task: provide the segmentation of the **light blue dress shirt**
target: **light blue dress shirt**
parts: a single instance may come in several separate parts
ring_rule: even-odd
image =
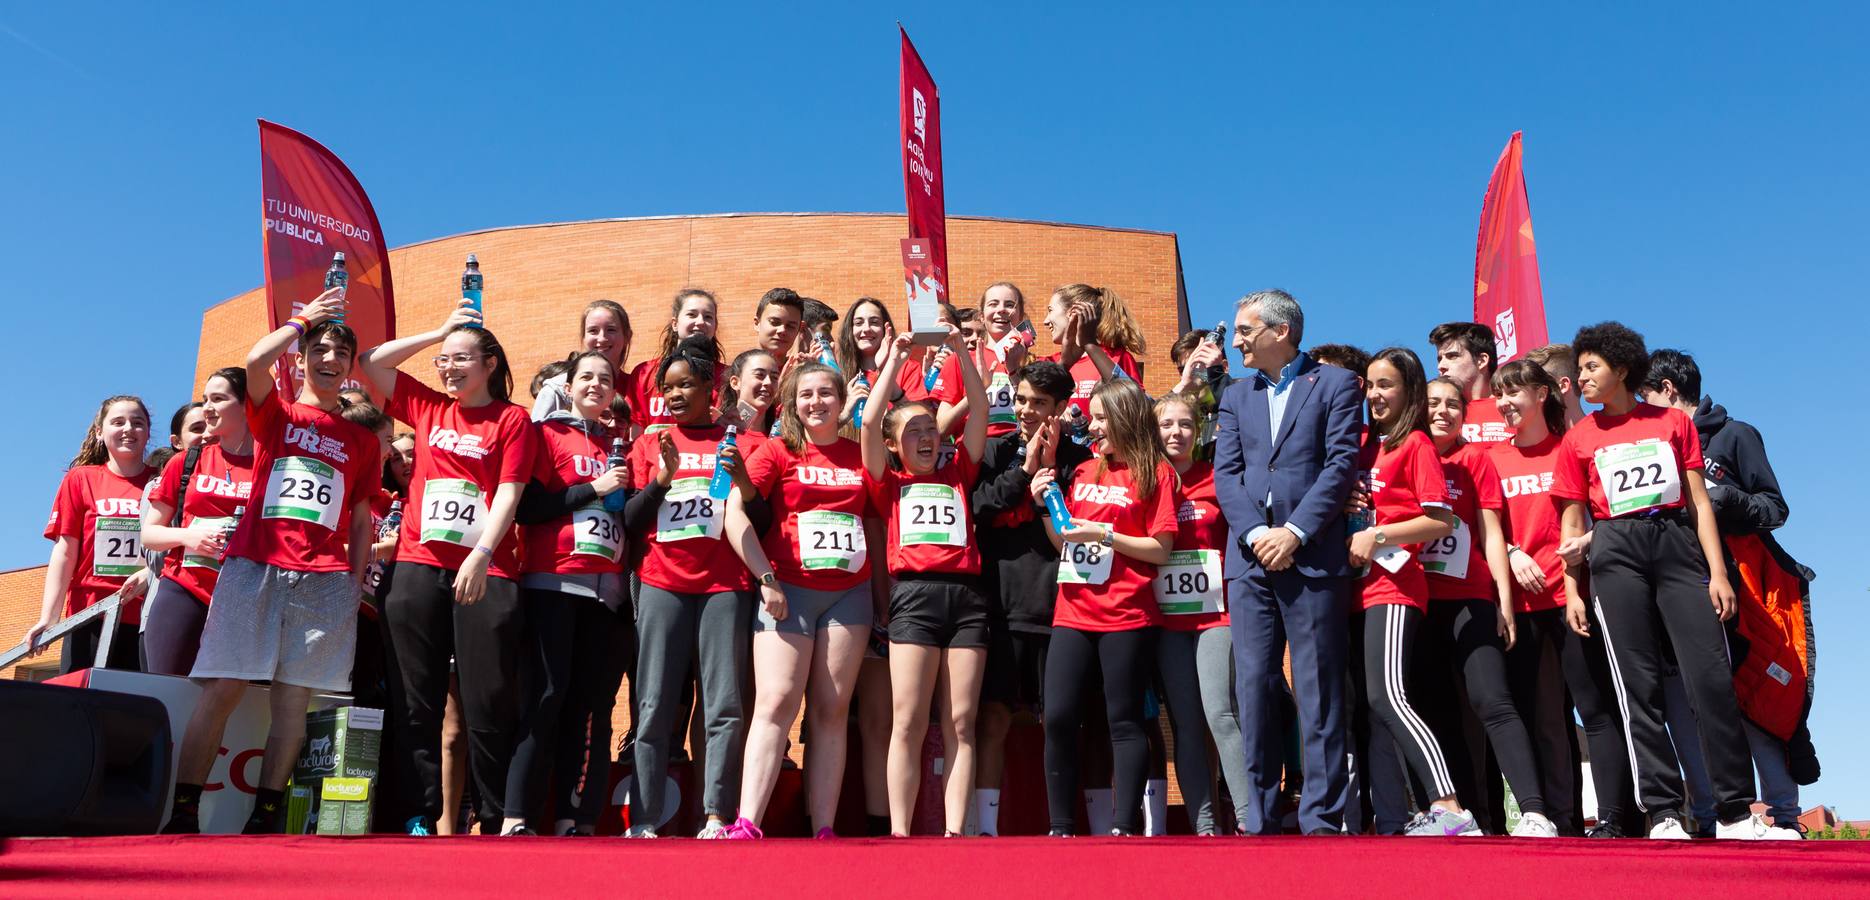
[[[1256,372],[1255,376],[1260,386],[1266,389],[1271,433],[1268,438],[1276,443],[1291,388],[1296,380],[1294,376],[1305,358],[1302,351],[1280,369],[1277,381],[1270,381],[1263,372]],[[1269,529],[1266,525],[1258,525],[1248,531],[1247,538],[1249,543],[1254,542]],[[1304,531],[1288,521],[1283,525],[1304,543],[1307,537]],[[1267,504],[1270,508],[1272,497],[1269,491]]]

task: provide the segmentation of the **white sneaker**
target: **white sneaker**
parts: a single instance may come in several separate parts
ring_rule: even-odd
[[[1668,840],[1691,840],[1690,835],[1686,832],[1678,818],[1672,817],[1667,817],[1656,822],[1651,828],[1648,835],[1649,839]]]
[[[1802,835],[1794,829],[1775,825],[1757,813],[1731,823],[1718,823],[1715,828],[1715,838],[1720,839],[1745,840],[1802,840]]]
[[[624,837],[631,839],[654,839],[660,837],[652,826],[642,825],[632,827],[625,833]]]
[[[1515,837],[1544,838],[1553,838],[1557,837],[1556,825],[1541,813],[1524,813],[1511,834]]]
[[[710,819],[696,836],[697,839],[725,839],[729,827],[723,822],[717,819]]]

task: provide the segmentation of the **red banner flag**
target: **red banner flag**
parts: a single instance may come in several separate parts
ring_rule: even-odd
[[[934,269],[934,279],[942,302],[948,302],[948,273],[945,238],[945,216],[940,143],[939,102],[935,83],[904,30],[898,25],[901,38],[900,99],[900,126],[909,237],[926,239]],[[911,320],[912,326],[934,324]]]
[[[1525,351],[1546,345],[1548,338],[1536,253],[1522,164],[1521,132],[1514,133],[1494,168],[1483,206],[1478,234],[1474,289],[1474,322],[1492,327],[1497,343],[1497,363],[1509,362]]]
[[[263,120],[259,122],[262,159],[263,243],[270,328],[276,329],[324,290],[324,280],[335,253],[344,252],[348,274],[346,323],[357,333],[360,351],[376,346],[395,334],[394,305],[388,251],[377,216],[364,190],[343,162],[319,143],[298,132]],[[277,385],[289,398],[297,394],[297,349],[283,357],[276,370]],[[356,377],[346,381],[346,387],[364,387]]]

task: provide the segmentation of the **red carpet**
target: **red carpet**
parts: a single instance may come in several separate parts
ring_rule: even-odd
[[[1379,838],[1143,839],[1037,838],[723,842],[525,838],[135,837],[131,838],[10,840],[0,844],[0,897],[258,897],[313,896],[322,898],[522,895],[566,897],[640,896],[944,898],[1069,896],[1232,897],[1253,895],[1292,898],[1396,896],[1520,897],[1843,897],[1870,894],[1870,843],[1733,844],[1626,841]]]

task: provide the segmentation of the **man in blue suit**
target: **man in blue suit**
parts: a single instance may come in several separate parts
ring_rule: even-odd
[[[1362,400],[1356,373],[1318,363],[1299,350],[1304,318],[1297,300],[1281,290],[1250,293],[1237,304],[1233,344],[1254,374],[1226,390],[1218,412],[1215,475],[1216,496],[1231,528],[1225,564],[1240,720],[1254,792],[1246,832],[1272,835],[1280,827],[1273,813],[1279,794],[1281,736],[1271,705],[1272,680],[1281,677],[1282,650],[1289,641],[1302,750],[1303,792],[1298,821],[1304,834],[1337,833],[1343,830],[1347,788],[1347,621],[1350,613],[1352,573],[1347,554],[1345,504],[1357,477]]]

